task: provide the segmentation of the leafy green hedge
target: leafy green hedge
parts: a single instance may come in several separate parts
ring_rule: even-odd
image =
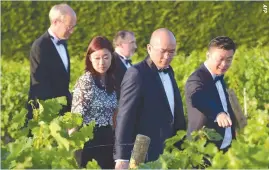
[[[206,144],[207,139],[219,140],[219,136],[214,133],[211,129],[205,129],[193,132],[191,139],[185,139],[181,147],[182,150],[175,148],[173,144],[182,139],[186,132],[182,131],[178,131],[176,136],[166,140],[166,146],[162,155],[155,161],[140,165],[138,169],[193,169],[195,166],[195,169],[216,169],[269,169],[269,127],[268,129],[269,121],[269,114],[268,110],[255,110],[248,119],[248,125],[237,133],[236,140],[233,140],[228,152],[224,153],[218,150],[216,146],[211,143],[207,145]],[[210,165],[208,168],[207,166],[210,161]],[[203,160],[206,158],[207,162]]]
[[[204,147],[204,137],[198,141],[185,142],[184,151],[179,151],[169,145],[174,139],[168,140],[168,149],[172,149],[172,153],[166,152],[156,161],[150,164],[142,165],[142,168],[188,168],[195,166],[202,168],[204,163],[201,159],[205,154],[209,154],[209,159],[212,164],[211,168],[268,168],[268,157],[269,139],[268,135],[269,85],[269,70],[268,15],[262,12],[262,2],[147,2],[79,2],[68,2],[78,14],[78,26],[69,42],[69,49],[71,56],[71,80],[70,91],[79,76],[83,73],[84,61],[78,58],[83,56],[89,41],[94,35],[104,35],[112,39],[116,31],[124,29],[135,31],[139,48],[134,58],[138,62],[147,55],[145,48],[152,31],[160,27],[167,27],[174,32],[178,41],[178,54],[172,62],[177,82],[182,94],[185,107],[184,86],[188,77],[205,59],[205,47],[210,39],[218,35],[226,35],[234,39],[239,46],[231,68],[227,73],[225,77],[228,87],[234,89],[239,99],[241,106],[243,105],[243,88],[246,88],[248,98],[247,102],[248,108],[248,126],[238,134],[238,140],[234,142],[230,151],[225,154],[216,151],[215,146]],[[27,58],[33,41],[48,29],[49,23],[48,14],[51,7],[60,2],[40,2],[36,1],[18,2],[1,2],[1,48],[2,52],[1,69],[1,149],[2,156],[1,163],[4,168],[78,168],[74,158],[74,151],[82,147],[81,145],[87,138],[92,137],[92,133],[83,133],[76,139],[68,137],[66,133],[67,126],[73,123],[75,115],[67,114],[64,118],[53,117],[54,119],[42,117],[34,121],[31,127],[35,139],[27,138],[27,129],[23,128],[26,112],[25,105],[29,88],[29,62]],[[51,126],[56,124],[62,127],[56,133],[53,128],[48,130]],[[92,162],[88,168],[98,168],[96,162]],[[49,109],[56,108],[57,103],[51,103]],[[61,146],[70,146],[69,150]],[[56,156],[57,159],[51,160],[52,156]],[[74,146],[74,142],[80,144]],[[48,146],[41,149],[40,146]]]
[[[75,2],[66,2],[76,11],[78,18],[78,25],[74,33],[69,42],[69,50],[72,57],[77,56],[83,56],[89,42],[92,37],[96,35],[103,35],[112,39],[114,35],[117,31],[125,29],[134,31],[136,35],[138,44],[138,51],[137,56],[142,57],[146,56],[145,49],[146,45],[153,30],[160,27],[166,27],[174,32],[178,41],[178,52],[182,52],[187,56],[191,51],[203,49],[212,38],[219,35],[226,35],[235,40],[238,45],[244,44],[248,47],[265,46],[269,46],[268,39],[269,32],[268,19],[269,16],[263,12],[263,2],[178,2],[173,1],[169,2],[161,1],[157,2],[149,1],[125,2],[121,1],[115,2],[109,2],[77,1]],[[59,2],[26,1],[26,2],[12,1],[14,2],[1,2],[1,9],[2,13],[1,17],[2,53],[3,57],[9,59],[15,59],[27,58],[33,41],[49,28],[49,21],[48,14],[51,7]]]

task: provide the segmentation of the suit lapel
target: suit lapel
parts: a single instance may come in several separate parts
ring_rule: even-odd
[[[127,69],[123,62],[121,61],[120,57],[121,57],[118,53],[114,52],[114,53],[116,60],[117,64],[122,71],[125,72]]]
[[[68,66],[66,72],[67,70],[68,75],[70,75],[70,68],[71,70],[70,65],[70,58],[67,48],[67,44],[64,46],[66,51],[68,62]],[[69,78],[70,78],[70,77],[69,76]]]
[[[123,72],[126,72],[127,68],[126,67],[119,57],[117,57],[119,65],[119,66]]]
[[[171,80],[174,94],[174,104],[175,102],[174,107],[174,115],[177,115],[175,114],[177,103],[179,103],[181,99],[180,98],[177,84],[173,74],[172,75],[172,70],[170,71],[169,69],[169,73],[168,73]]]
[[[64,70],[65,74],[63,75],[67,76],[68,80],[70,79],[70,62],[69,55],[67,50],[67,46],[64,46],[66,51],[68,62],[68,67],[66,71],[66,69],[60,56],[60,55],[57,50],[54,44],[51,39],[49,34],[48,31],[45,33],[45,36],[48,40],[48,45],[51,47],[49,48],[54,50],[49,51],[53,54],[51,55],[53,60],[55,60],[55,62],[59,62],[61,66],[59,69],[60,70]]]
[[[206,80],[206,82],[213,84],[214,84],[214,81],[212,76],[208,69],[206,68],[204,64],[203,63],[200,67],[200,68],[204,74],[203,75]]]
[[[157,87],[161,93],[161,97],[163,101],[163,102],[170,112],[170,116],[172,116],[172,114],[169,103],[164,87],[164,86],[160,77],[158,71],[157,67],[155,65],[149,57],[148,58],[147,56],[146,61],[148,65],[151,69],[152,76],[155,80]],[[172,78],[170,76],[170,78],[172,82]]]
[[[213,90],[213,93],[218,100],[217,102],[220,103],[220,104],[222,108],[221,100],[219,94],[219,93],[216,86],[212,76],[208,69],[206,68],[204,64],[202,64],[200,68],[203,71],[204,75],[203,73],[205,80],[205,82],[209,84],[205,85],[208,86],[210,90]]]

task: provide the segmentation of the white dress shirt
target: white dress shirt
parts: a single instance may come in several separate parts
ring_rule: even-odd
[[[171,112],[174,118],[174,108],[175,104],[174,99],[174,93],[172,83],[170,77],[168,73],[159,72],[159,75],[161,79],[162,83],[164,87],[165,92],[168,100],[171,111]]]
[[[68,68],[68,59],[66,50],[64,46],[65,45],[59,44],[61,45],[57,45],[58,40],[59,40],[55,35],[50,28],[48,30],[49,34],[54,38],[51,38],[51,39],[54,44],[54,47],[55,45],[57,51],[60,56],[66,70],[67,72]]]
[[[228,112],[227,101],[224,91],[223,87],[220,81],[217,81],[215,84],[219,94],[223,108],[226,113],[230,116]],[[232,140],[232,136],[231,127],[227,127],[229,128],[225,128],[225,132],[222,144],[220,148],[221,149],[223,149],[230,145],[230,144]],[[213,81],[217,75],[213,74],[205,62],[204,64],[205,66],[211,74],[213,78]]]

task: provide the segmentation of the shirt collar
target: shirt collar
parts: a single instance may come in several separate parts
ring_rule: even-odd
[[[213,73],[212,72],[208,66],[206,62],[204,62],[204,64],[206,68],[210,73],[213,79],[214,80],[217,75]]]
[[[120,53],[120,52],[117,51],[116,53],[118,53],[122,58],[123,56],[124,60],[127,60],[131,58],[128,58]]]
[[[59,39],[58,39],[51,29],[50,27],[48,30],[49,34],[53,37],[52,41],[56,43],[57,43]]]
[[[157,70],[167,69],[171,66],[168,66],[164,68],[158,68],[156,65]]]

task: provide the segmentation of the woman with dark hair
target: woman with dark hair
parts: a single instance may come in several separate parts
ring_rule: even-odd
[[[81,159],[81,166],[86,167],[88,161],[95,159],[101,167],[103,169],[114,169],[113,152],[113,139],[114,139],[112,127],[113,123],[113,115],[117,106],[117,101],[115,89],[113,83],[113,77],[112,75],[114,67],[114,59],[112,55],[113,51],[113,46],[106,37],[98,36],[93,38],[88,47],[85,60],[85,72],[77,81],[74,88],[71,112],[74,113],[79,113],[83,115],[83,124],[88,124],[92,121],[95,121],[94,138],[84,144]],[[71,134],[75,129],[71,129],[68,134]]]

